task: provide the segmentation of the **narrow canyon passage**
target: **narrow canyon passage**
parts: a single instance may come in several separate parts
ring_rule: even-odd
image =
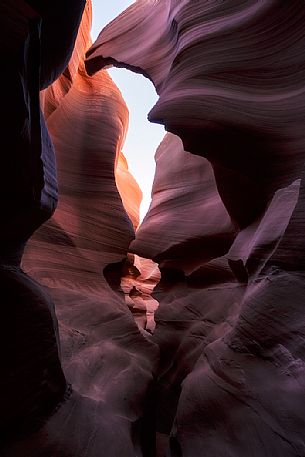
[[[124,144],[124,154],[127,160],[129,170],[139,185],[142,192],[142,200],[140,206],[140,220],[142,221],[149,207],[151,199],[151,191],[155,169],[155,162],[154,157],[156,149],[161,142],[166,132],[163,125],[154,124],[148,121],[147,116],[149,112],[157,101],[158,97],[152,82],[138,74],[129,71],[123,68],[118,68],[110,66],[108,69],[109,74],[121,92],[129,111],[129,118],[127,134]],[[106,12],[99,0],[92,0],[92,24],[91,35],[94,41],[98,36],[100,31],[126,8],[130,5],[134,3],[134,0],[117,0],[107,7]]]
[[[136,74],[124,69],[109,68],[108,72],[112,78],[114,83],[116,82],[128,108],[128,126],[125,139],[115,165],[115,183],[122,200],[123,205],[134,226],[136,236],[141,223],[147,212],[151,203],[152,188],[155,172],[155,153],[165,134],[164,127],[149,122],[147,118],[148,113],[157,100],[157,96],[152,83],[141,75]],[[160,280],[160,272],[157,264],[150,259],[145,258],[129,253],[122,271],[117,272],[121,278],[121,289],[124,294],[125,303],[131,311],[139,327],[151,333],[155,330],[154,315],[159,303],[152,296],[153,290]],[[119,285],[113,282],[113,275],[116,276],[116,266],[107,265],[105,276],[117,290]]]
[[[165,134],[164,126],[150,123],[147,118],[148,113],[154,105],[158,98],[153,85],[150,81],[142,76],[124,69],[118,69],[111,66],[108,71],[114,82],[118,87],[127,105],[129,113],[128,126],[122,152],[119,157],[115,172],[116,184],[126,210],[134,225],[136,231],[148,211],[151,200],[152,187],[155,171],[155,162],[154,155]],[[152,296],[153,290],[160,278],[160,274],[157,264],[150,260],[129,254],[121,279],[121,286],[126,304],[130,309],[139,327],[152,333],[155,328],[154,315],[159,303]],[[103,25],[107,25],[104,12],[98,1],[92,1],[93,22],[91,34],[95,40]],[[114,8],[127,7],[127,2],[115,2],[109,10],[108,23],[112,19],[109,14],[114,14]],[[115,269],[108,265],[106,276],[112,282]]]
[[[0,288],[2,304],[0,343],[2,371],[0,379],[0,457],[299,457],[305,455],[305,322],[304,311],[305,155],[305,6],[303,1],[206,0],[118,0],[118,17],[114,5],[88,0],[67,0],[63,9],[60,0],[45,1],[43,5],[35,0],[6,0],[0,4],[0,42],[6,67],[1,74],[5,118],[0,128],[4,151],[1,157]],[[155,163],[151,191],[145,166],[151,171],[147,153]],[[161,125],[157,135],[144,127],[146,115],[151,123]],[[144,210],[140,215],[142,193],[146,194]]]

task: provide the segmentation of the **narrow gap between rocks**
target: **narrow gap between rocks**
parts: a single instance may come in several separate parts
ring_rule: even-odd
[[[149,122],[147,116],[149,112],[156,102],[158,97],[152,84],[149,80],[141,75],[137,74],[125,69],[111,68],[108,69],[109,74],[121,92],[129,111],[129,125],[125,142],[123,146],[123,153],[127,160],[128,166],[130,172],[137,182],[142,192],[143,196],[142,202],[140,208],[140,223],[148,210],[151,199],[151,192],[155,171],[155,164],[154,155],[165,134],[165,130],[163,126]]]
[[[129,125],[122,153],[126,158],[129,171],[138,184],[142,192],[142,200],[139,213],[140,225],[148,210],[150,204],[152,187],[155,171],[155,164],[154,155],[165,134],[163,126],[150,123],[147,118],[148,113],[156,102],[158,97],[152,84],[143,76],[124,69],[111,68],[107,70],[120,90],[129,110]],[[129,308],[139,328],[153,334],[155,327],[154,315],[159,303],[152,296],[153,291],[160,279],[160,272],[157,264],[149,259],[145,259],[129,253],[121,280],[121,288],[124,294],[126,304]],[[118,185],[118,190],[123,193],[129,190],[121,189]],[[128,197],[122,195],[123,204]]]
[[[126,210],[137,230],[137,218],[141,224],[150,205],[152,187],[155,171],[155,153],[165,134],[164,127],[149,122],[147,118],[148,113],[156,102],[158,97],[151,82],[141,75],[136,74],[124,69],[111,68],[106,69],[121,92],[129,111],[129,124],[126,137],[119,160],[124,161],[125,157],[130,175],[127,189],[117,175],[117,186]],[[149,259],[145,259],[133,254],[129,254],[123,269],[120,286],[124,296],[125,302],[133,315],[135,321],[140,329],[152,334],[155,328],[154,314],[158,307],[158,302],[152,296],[153,290],[160,280],[160,272],[157,264]],[[138,208],[139,201],[137,183],[142,193],[142,203]],[[120,172],[117,167],[117,173],[123,173],[124,166],[122,162]],[[135,178],[136,183],[131,182],[131,178]]]
[[[143,76],[125,69],[112,67],[107,69],[108,72],[120,91],[129,111],[129,124],[126,136],[120,156],[116,176],[117,187],[125,207],[136,229],[143,220],[149,208],[152,188],[155,171],[155,153],[165,134],[164,126],[150,123],[147,118],[149,112],[159,98],[152,83]],[[153,290],[160,280],[160,272],[157,264],[149,259],[145,259],[133,254],[129,254],[122,269],[122,273],[120,286],[124,296],[126,304],[132,313],[139,328],[152,334],[155,328],[154,314],[159,304],[152,296]],[[92,37],[94,42],[102,28],[134,1],[128,0],[116,0],[106,8],[101,8],[100,0],[92,0],[93,12]],[[118,179],[118,173],[127,173],[125,159],[127,163],[128,171],[132,175],[127,177],[128,189],[124,187],[124,180]],[[135,184],[138,184],[142,194],[142,200],[139,207],[139,190]],[[132,176],[137,181],[132,183]]]
[[[123,146],[123,153],[127,160],[128,164],[129,170],[138,183],[143,194],[143,197],[140,209],[140,222],[142,221],[149,207],[151,191],[155,169],[154,155],[158,146],[165,135],[165,128],[161,125],[153,124],[148,121],[147,116],[149,112],[157,101],[158,96],[152,83],[146,78],[141,75],[137,74],[125,69],[112,67],[107,69],[111,77],[121,92],[129,111],[129,126],[125,142]],[[133,3],[133,0],[115,0],[105,7],[99,0],[92,0],[93,15],[93,19],[91,35],[94,42],[102,29],[125,9]]]

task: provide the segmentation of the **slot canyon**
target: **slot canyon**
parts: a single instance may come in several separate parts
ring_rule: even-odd
[[[0,244],[1,349],[0,457],[305,457],[305,1],[296,0],[137,0],[102,29],[96,40],[91,39],[92,0],[0,0],[0,41],[3,61],[0,77],[2,93],[0,192],[1,203]],[[157,100],[148,113],[149,122],[165,126],[165,135],[155,152],[156,166],[149,209],[140,223],[141,190],[123,153],[130,113],[121,92],[110,75],[112,66],[145,77],[157,93]],[[137,160],[145,161],[145,149]]]

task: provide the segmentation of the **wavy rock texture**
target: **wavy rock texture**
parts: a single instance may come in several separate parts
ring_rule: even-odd
[[[90,46],[91,4],[88,2],[79,32],[75,50],[70,63],[63,75],[51,87],[44,92],[44,102],[47,115],[47,125],[57,152],[57,168],[60,196],[59,206],[52,220],[36,234],[30,246],[54,243],[54,248],[46,253],[55,263],[52,270],[42,257],[40,266],[37,259],[28,265],[36,276],[35,269],[39,272],[39,280],[47,276],[52,284],[52,273],[60,280],[73,284],[74,278],[78,289],[83,286],[86,291],[92,287],[94,291],[98,290],[102,269],[109,263],[122,260],[125,256],[130,242],[134,235],[133,227],[122,205],[122,201],[115,185],[114,169],[125,137],[128,120],[128,110],[119,91],[106,71],[92,78],[86,74],[83,63],[85,50]],[[66,246],[67,252],[59,257],[62,246]],[[66,87],[64,93],[56,92],[59,87]],[[77,261],[77,256],[83,260],[83,266]],[[41,249],[32,253],[36,257]]]
[[[150,114],[150,119],[164,124],[168,130],[180,136],[187,151],[207,157],[213,165],[218,188],[223,201],[233,219],[242,227],[253,221],[262,211],[276,189],[289,185],[292,180],[299,177],[303,161],[304,141],[303,125],[304,85],[304,57],[305,40],[303,26],[305,11],[303,1],[281,2],[265,0],[258,2],[254,1],[206,2],[161,0],[156,2],[138,1],[104,29],[88,54],[87,67],[91,73],[110,63],[136,69],[146,75],[154,82],[160,97]],[[141,46],[137,40],[141,36]]]
[[[8,71],[1,74],[7,116],[1,127],[4,149],[14,153],[4,155],[0,181],[3,215],[0,237],[0,288],[5,303],[0,345],[4,375],[0,379],[1,405],[0,423],[1,453],[4,457],[44,457],[153,456],[156,428],[158,456],[198,457],[204,454],[219,457],[296,457],[305,455],[304,428],[304,243],[305,179],[303,173],[304,131],[305,7],[303,2],[251,1],[139,0],[105,28],[89,52],[86,67],[94,76],[87,75],[83,56],[90,43],[91,4],[87,3],[74,52],[70,59],[84,2],[69,1],[65,10],[57,2],[5,1],[0,5],[1,43]],[[157,152],[157,170],[151,207],[132,244],[132,251],[160,262],[162,278],[150,297],[160,275],[154,262],[127,254],[138,221],[139,188],[129,176],[122,150],[129,115],[120,93],[105,70],[95,73],[106,65],[125,66],[150,78],[161,95],[149,118],[163,123],[170,132]],[[43,289],[19,268],[24,242],[53,211],[57,200],[53,148],[39,108],[39,90],[52,82],[69,64],[63,75],[40,96],[57,157],[60,201],[53,219],[37,231],[27,247],[22,266],[44,285]],[[59,322],[59,333],[53,304],[46,291],[53,297]],[[159,347],[158,382],[154,383]],[[159,301],[155,324],[152,317]],[[153,418],[157,408],[157,427]]]
[[[156,313],[156,327],[153,338],[160,348],[160,361],[157,388],[157,439],[160,455],[164,455],[167,444],[166,435],[170,434],[177,407],[178,411],[190,410],[190,404],[184,405],[183,387],[190,374],[200,386],[201,379],[195,378],[197,366],[205,349],[231,331],[238,321],[243,297],[258,279],[260,273],[279,245],[286,229],[299,196],[299,180],[276,192],[265,213],[237,235],[230,248],[234,233],[227,230],[227,245],[220,244],[218,229],[232,227],[228,222],[229,218],[217,192],[211,167],[205,159],[190,155],[182,150],[180,139],[169,133],[156,154],[157,164],[151,206],[131,245],[133,251],[148,255],[153,249],[164,257],[160,262],[162,278],[153,295],[161,305]],[[211,223],[210,237],[199,254],[200,243],[198,238],[189,245],[193,247],[185,250],[185,241],[198,222],[198,234],[204,234],[205,224]],[[178,260],[172,261],[172,250],[162,250],[163,245],[180,230],[180,239],[175,244],[175,252],[180,254]],[[197,456],[205,442],[199,432],[202,421],[197,431],[198,447],[182,454]],[[179,455],[180,433],[176,441],[174,427],[170,446],[172,455]],[[193,386],[195,397],[192,401],[192,414],[196,416],[197,398],[196,390]],[[191,402],[190,391],[186,401]],[[216,258],[220,253],[226,253],[221,257]],[[212,447],[210,453],[217,452]],[[185,432],[181,426],[181,435]],[[193,180],[187,180],[191,175]]]
[[[120,286],[125,295],[125,302],[130,309],[140,329],[143,329],[150,333],[153,333],[155,329],[155,321],[154,316],[159,304],[157,300],[152,295],[153,292],[160,280],[160,271],[156,263],[149,259],[142,258],[136,255],[131,257],[130,253],[128,258],[132,257],[129,268],[127,270],[121,279]]]
[[[161,359],[159,369],[158,392],[158,431],[164,435],[170,433],[177,406],[179,411],[190,410],[183,396],[184,386],[192,375],[198,384],[193,392],[192,409],[195,418],[198,398],[202,393],[204,380],[196,376],[196,368],[214,341],[222,341],[237,325],[240,315],[241,304],[244,298],[264,275],[263,270],[269,259],[273,257],[282,239],[298,199],[299,189],[299,181],[278,191],[261,219],[238,234],[231,248],[225,256],[212,260],[185,276],[180,274],[175,277],[172,273],[162,274],[162,278],[153,295],[158,301],[160,305],[155,317],[157,324],[153,339],[160,347]],[[196,432],[197,439],[201,446],[205,445],[205,440],[197,425]],[[252,325],[256,326],[258,320],[263,319],[264,313],[261,309],[254,319],[252,315]],[[190,451],[186,450],[187,444],[181,455],[200,455],[198,449]],[[181,445],[179,434],[178,445],[173,438],[172,455],[176,455],[176,447]],[[235,428],[233,433],[244,433],[241,422]],[[270,320],[264,331],[269,332],[274,324]],[[252,455],[256,455],[261,450],[258,443]],[[226,450],[221,454],[221,448],[216,448],[219,455],[226,455]],[[228,407],[224,402],[219,408],[224,410]],[[267,451],[271,456],[273,451],[271,444]],[[234,353],[231,358],[233,367],[235,363]],[[210,453],[216,452],[215,448],[211,448]],[[200,422],[203,431],[205,423]],[[215,445],[217,440],[217,432],[215,432]],[[275,294],[273,299],[276,304],[277,299]],[[244,336],[251,337],[245,331]],[[190,401],[190,392],[186,401]],[[234,418],[234,410],[230,410],[232,415]],[[205,413],[213,417],[211,412]],[[185,433],[181,427],[181,434]],[[259,370],[259,361],[256,362]],[[218,433],[222,434],[219,427]]]
[[[300,257],[303,257],[303,239],[299,235],[304,223],[304,182],[302,178],[300,196],[289,222],[267,262],[249,283],[232,330],[228,331],[225,336],[205,347],[192,372],[185,380],[180,398],[172,440],[173,455],[178,452],[183,455],[199,455],[203,445],[208,454],[217,452],[220,456],[229,455],[269,456],[274,455],[296,456],[304,454],[304,439],[301,431],[304,423],[303,379],[304,361],[304,315],[301,303],[303,294],[303,271]],[[191,416],[194,427],[189,427]]]
[[[156,152],[156,171],[152,191],[152,201],[148,213],[137,232],[136,239],[131,243],[130,250],[143,257],[150,258],[159,263],[160,268],[172,268],[190,271],[202,263],[227,252],[234,238],[235,231],[230,218],[218,194],[212,167],[208,161],[185,152],[181,140],[175,135],[167,134]]]
[[[30,384],[28,378],[13,400],[10,395],[4,405],[4,424],[12,427],[16,421],[14,407],[17,411],[21,434],[0,451],[3,456],[25,457],[84,456],[96,457],[100,455],[115,456],[153,455],[153,430],[148,413],[152,399],[148,396],[158,355],[157,347],[150,341],[150,334],[142,335],[121,296],[110,288],[103,275],[104,268],[109,264],[122,262],[126,257],[129,244],[134,237],[133,225],[124,209],[121,198],[116,188],[114,168],[119,162],[119,181],[127,181],[128,173],[121,151],[128,121],[128,111],[119,91],[105,71],[91,78],[86,74],[83,62],[85,49],[90,45],[88,28],[91,22],[91,6],[88,2],[72,59],[63,75],[42,96],[48,127],[56,152],[59,189],[59,205],[52,219],[37,231],[28,244],[23,261],[23,268],[44,286],[54,301],[58,318],[63,369],[68,382],[72,384],[72,392],[67,387],[58,357],[58,342],[52,324],[53,308],[34,281],[29,285],[30,290],[25,294],[23,284],[30,281],[24,273],[10,269],[3,272],[4,280],[11,288],[11,297],[7,304],[21,320],[14,330],[20,333],[11,359],[15,362],[24,357],[22,369],[34,376]],[[131,182],[128,191],[140,201],[140,193],[135,182]],[[19,374],[8,362],[4,364],[8,375]],[[130,201],[131,211],[136,226],[138,216],[135,209],[136,203]],[[12,324],[12,317],[10,312],[3,317],[8,329]],[[40,411],[36,411],[43,404],[45,408],[43,418]],[[19,294],[24,294],[23,303],[18,302]],[[29,361],[29,352],[36,357]],[[26,305],[27,313],[19,308]],[[23,324],[33,337],[26,333]],[[29,420],[24,425],[24,417]]]
[[[304,402],[303,397],[304,343],[304,313],[301,306],[303,293],[304,221],[304,135],[305,7],[303,2],[251,1],[180,1],[170,0],[147,2],[143,0],[135,3],[105,28],[87,55],[87,68],[91,74],[108,65],[125,66],[152,79],[160,97],[149,116],[150,120],[164,124],[167,130],[180,136],[185,150],[208,159],[212,165],[219,195],[239,233],[228,251],[208,258],[198,267],[186,269],[188,253],[182,252],[177,271],[163,269],[161,281],[154,294],[160,304],[156,317],[156,328],[153,338],[159,345],[161,356],[157,387],[157,426],[160,455],[176,457],[198,457],[204,454],[222,457],[235,456],[299,456],[304,454]],[[162,196],[155,192],[151,209],[133,244],[133,252],[148,252],[153,259],[158,250],[147,235],[154,224],[163,225],[162,208],[170,208],[172,203],[165,196],[164,189],[170,189],[171,173],[166,170]],[[172,261],[171,253],[162,249],[164,240],[160,228],[159,239],[162,265]],[[184,224],[184,236],[189,233],[190,210]],[[208,219],[214,215],[207,210]]]
[[[34,239],[48,242],[48,238],[58,245],[57,254],[55,247],[49,255],[53,256],[55,264],[59,258],[58,268],[54,268],[53,272],[61,281],[65,279],[71,283],[75,280],[78,288],[82,283],[86,287],[98,289],[102,270],[108,263],[117,262],[124,258],[134,233],[130,220],[124,210],[121,199],[115,185],[114,168],[117,152],[120,148],[128,115],[127,109],[120,94],[107,73],[103,72],[96,77],[90,79],[81,67],[75,78],[71,88],[58,107],[48,118],[48,125],[57,153],[57,163],[60,198],[58,209],[51,223],[39,232]],[[58,257],[63,245],[66,245],[67,252],[64,256]],[[34,262],[41,275],[45,267]],[[77,259],[76,252],[83,260],[82,267]],[[47,274],[52,278],[52,271]],[[47,264],[47,271],[51,266]]]

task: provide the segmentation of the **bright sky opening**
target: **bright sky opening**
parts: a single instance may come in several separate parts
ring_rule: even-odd
[[[148,79],[143,76],[124,69],[112,68],[108,70],[113,80],[120,90],[127,105],[129,110],[129,128],[125,144],[123,148],[123,152],[127,159],[130,171],[137,181],[143,193],[143,199],[140,210],[140,220],[142,221],[148,209],[151,199],[151,191],[155,170],[155,166],[154,155],[157,148],[165,134],[163,126],[151,123],[147,119],[147,115],[156,102],[158,98],[153,85]],[[92,37],[94,41],[102,29],[112,20],[130,5],[135,2],[130,0],[113,0],[107,3],[100,0],[92,0],[93,8],[93,16]]]

